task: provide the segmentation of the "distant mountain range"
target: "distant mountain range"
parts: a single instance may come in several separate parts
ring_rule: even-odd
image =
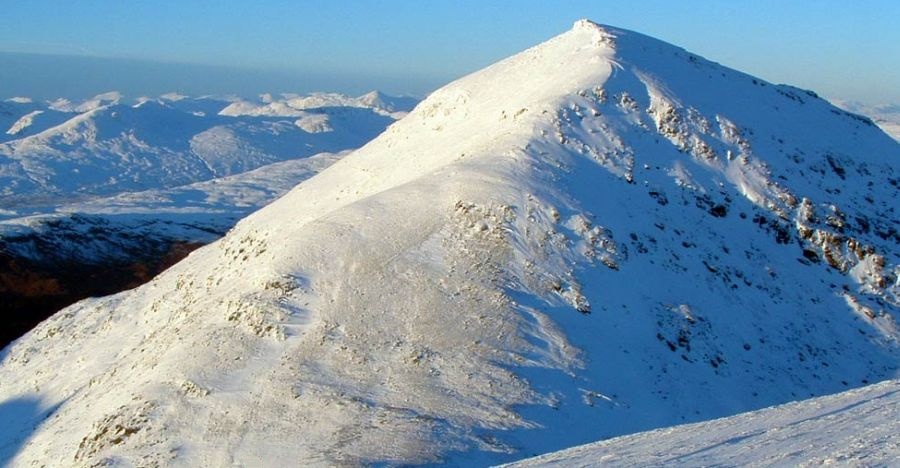
[[[0,209],[21,213],[78,199],[151,189],[168,188],[243,172],[276,162],[357,147],[368,141],[414,105],[414,100],[404,98],[392,99],[375,92],[356,98],[332,94],[297,96],[258,104],[240,100],[223,101],[215,98],[188,98],[176,95],[140,99],[135,103],[126,103],[114,91],[77,104],[64,99],[46,103],[36,103],[24,98],[13,99],[0,103],[0,126],[7,128],[0,139]]]

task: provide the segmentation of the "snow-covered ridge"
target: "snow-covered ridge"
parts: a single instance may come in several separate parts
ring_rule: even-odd
[[[212,465],[498,463],[617,435],[719,417],[895,377],[900,361],[897,294],[899,145],[865,119],[839,110],[809,92],[770,84],[638,33],[582,22],[566,33],[443,87],[377,138],[239,223],[224,239],[199,250],[143,287],[111,297],[87,300],[60,312],[0,353],[0,406],[24,408],[0,442],[1,454],[14,463]]]

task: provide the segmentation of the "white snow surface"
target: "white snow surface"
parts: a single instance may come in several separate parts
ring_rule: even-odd
[[[115,196],[61,205],[46,213],[15,217],[15,212],[5,213],[10,219],[0,219],[0,248],[11,254],[45,263],[58,259],[94,264],[127,259],[133,252],[145,249],[146,243],[154,241],[209,243],[220,237],[239,220],[281,196],[299,183],[316,174],[343,156],[344,152],[337,154],[327,153],[270,164],[247,172],[173,188],[124,193]]]
[[[62,213],[114,214],[133,213],[172,213],[195,212],[203,213],[236,209],[258,209],[285,193],[302,181],[323,170],[348,152],[337,153],[321,153],[310,157],[279,162],[234,175],[195,183],[169,189],[156,189],[140,192],[123,193],[115,196],[59,206],[56,211]]]
[[[897,216],[900,146],[867,120],[839,110],[808,92],[764,82],[640,34],[580,21],[570,31],[440,89],[377,138],[242,221],[225,238],[197,251],[144,286],[114,296],[85,300],[56,314],[0,353],[0,416],[11,422],[0,431],[0,464],[261,466],[443,462],[483,466],[644,430],[716,418],[896,377],[899,361]]]
[[[35,117],[43,113],[43,110],[35,110],[23,116],[12,125],[6,132],[9,135],[16,135],[24,129],[30,126],[33,122]]]
[[[284,94],[281,99],[276,99],[270,94],[260,95],[260,102],[251,102],[243,100],[237,100],[221,111],[219,115],[232,116],[262,116],[301,117],[310,114],[305,110],[341,107],[354,107],[372,109],[380,114],[399,119],[412,109],[418,101],[414,98],[404,97],[393,97],[387,96],[377,91],[373,91],[358,97],[352,97],[336,93],[315,93],[305,96],[293,94]]]
[[[330,107],[303,110],[289,116],[258,112],[251,115],[225,115],[224,110],[236,104],[222,98],[191,98],[169,93],[158,99],[143,97],[130,104],[118,93],[110,91],[78,104],[63,99],[47,104],[28,102],[0,102],[0,125],[5,131],[0,138],[0,207],[24,215],[47,211],[50,207],[72,201],[112,196],[118,193],[170,188],[240,173],[277,162],[305,157],[324,152],[334,153],[358,147],[375,137],[402,114],[384,109],[389,104],[330,94],[335,102]]]
[[[395,119],[362,104],[305,111],[302,119],[275,117],[224,117],[216,115],[233,101],[229,98],[213,97],[192,98],[172,93],[156,98],[142,97],[128,104],[119,93],[105,93],[87,101],[101,103],[84,112],[75,111],[86,104],[70,104],[64,112],[36,102],[0,102],[0,124],[14,122],[5,136],[13,138],[0,146],[0,218],[0,251],[12,256],[25,257],[44,265],[79,260],[92,264],[123,260],[157,242],[210,242],[221,236],[240,219],[278,197],[336,160],[343,151],[359,147],[382,131]]]
[[[891,380],[830,396],[816,398],[711,421],[656,430],[581,446],[506,465],[511,467],[675,466],[900,466],[900,381]]]
[[[91,111],[107,105],[113,105],[119,103],[123,97],[121,93],[117,91],[111,91],[102,93],[78,103],[74,103],[68,99],[64,98],[60,98],[48,103],[49,109],[65,112],[71,112],[82,113]]]

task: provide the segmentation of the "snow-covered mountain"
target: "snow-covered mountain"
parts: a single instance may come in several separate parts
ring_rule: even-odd
[[[174,188],[150,190],[58,206],[50,213],[0,220],[0,303],[4,303],[4,315],[0,333],[0,348],[25,333],[37,323],[64,307],[86,297],[111,294],[140,285],[196,248],[214,241],[223,235],[240,219],[285,193],[294,186],[332,164],[341,154],[322,153],[314,156],[270,164],[248,172]]]
[[[503,462],[627,433],[720,417],[896,377],[900,362],[897,208],[900,146],[866,118],[837,109],[811,92],[768,83],[637,33],[580,21],[570,31],[440,89],[377,138],[242,221],[225,238],[197,251],[144,286],[114,296],[83,301],[58,313],[0,353],[0,414],[12,421],[0,438],[0,461],[86,465],[166,464],[187,466],[454,462],[476,464]]]
[[[315,94],[305,97],[293,96],[288,102],[307,99],[308,105],[294,114],[271,112],[232,112],[235,105],[262,108],[276,104],[206,98],[194,99],[176,95],[139,99],[136,104],[125,101],[118,92],[101,94],[80,104],[63,99],[48,103],[36,103],[24,98],[0,102],[0,126],[8,128],[0,142],[0,209],[21,214],[77,199],[87,199],[127,192],[168,188],[240,173],[273,163],[328,152],[336,152],[361,146],[402,115],[392,104],[392,99],[375,92],[356,98],[333,94]],[[409,99],[397,98],[397,102],[407,103]]]
[[[237,100],[212,97],[194,98],[173,94],[127,102],[120,93],[111,92],[80,102],[61,99],[48,103],[36,103],[26,98],[16,98],[0,103],[0,116],[9,119],[8,142],[0,146],[0,175],[7,184],[0,189],[0,303],[5,304],[0,348],[61,308],[87,296],[106,295],[141,284],[194,248],[217,239],[243,217],[261,207],[336,160],[337,152],[360,147],[402,115],[393,102],[407,103],[408,98],[391,98],[375,91],[357,98],[334,94],[312,94],[302,117],[220,115]],[[261,96],[260,106],[272,96]]]
[[[573,448],[504,466],[514,467],[667,466],[819,466],[836,464],[840,466],[900,466],[900,381],[890,380],[858,389],[721,419],[646,432]]]

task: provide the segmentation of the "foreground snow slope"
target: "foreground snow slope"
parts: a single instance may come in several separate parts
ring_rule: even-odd
[[[846,466],[900,466],[900,381],[891,380],[859,389],[711,421],[646,432],[573,448],[507,465],[511,467],[562,466],[564,467],[615,466],[816,466],[835,464]]]
[[[0,353],[0,412],[11,421],[0,440],[0,457],[16,464],[171,464],[188,466],[452,462],[478,465],[506,461],[622,434],[728,415],[893,377],[900,366],[898,316],[898,145],[867,119],[836,109],[809,92],[768,84],[643,35],[580,21],[571,31],[436,91],[384,134],[238,224],[224,239],[203,248],[141,288],[110,297],[87,300],[60,312]]]

